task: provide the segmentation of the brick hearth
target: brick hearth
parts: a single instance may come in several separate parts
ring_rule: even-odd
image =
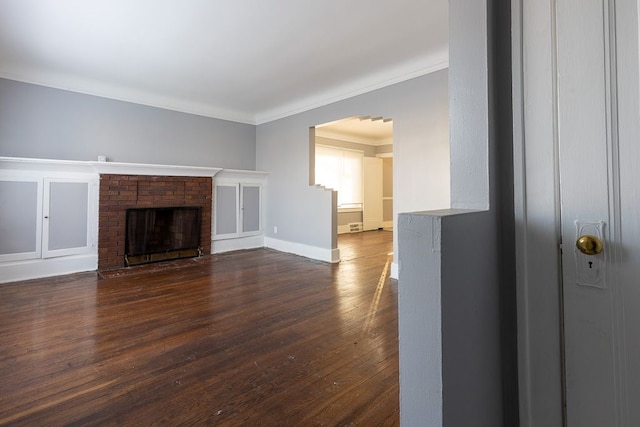
[[[127,208],[158,207],[198,206],[201,207],[200,246],[204,255],[211,252],[212,185],[212,177],[190,177],[100,174],[98,253],[98,270],[107,270],[125,267],[124,257],[125,253],[126,219],[126,212]]]

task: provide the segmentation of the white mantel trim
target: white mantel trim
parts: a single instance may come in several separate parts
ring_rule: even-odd
[[[84,161],[6,157],[0,157],[0,169],[61,172],[136,175],[177,176],[212,177],[224,169],[220,168],[191,166],[132,163],[108,162]]]
[[[257,180],[263,183],[264,179],[270,174],[268,172],[260,171],[245,170],[227,169],[223,169],[216,175],[216,179],[233,180],[241,180],[245,181],[250,180]]]
[[[103,174],[143,175],[166,176],[181,176],[204,177],[212,177],[224,169],[221,168],[201,167],[191,166],[165,165],[129,163],[107,162],[93,162],[90,163],[98,173]]]

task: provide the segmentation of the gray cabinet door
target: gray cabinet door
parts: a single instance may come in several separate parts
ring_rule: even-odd
[[[65,181],[50,179],[45,179],[45,185],[43,237],[43,258],[74,254],[83,252],[89,248],[88,228],[89,220],[89,196],[90,184],[86,182]]]
[[[94,178],[52,178],[26,175],[8,175],[0,178],[0,262],[56,257],[86,253],[92,251],[95,246],[95,237],[97,230],[97,199]]]
[[[13,261],[38,258],[41,256],[41,223],[42,201],[42,179],[16,178],[1,178],[0,183],[0,261]]]
[[[239,212],[238,207],[238,203],[239,197],[237,184],[215,184],[214,211],[214,239],[229,238],[238,236],[238,216]]]
[[[261,233],[261,187],[257,185],[241,184],[241,191],[242,207],[241,211],[242,219],[242,234],[244,235]]]
[[[222,182],[215,184],[214,207],[214,240],[218,240],[245,237],[260,234],[262,231],[261,209],[262,187],[258,184],[242,183],[237,182]]]

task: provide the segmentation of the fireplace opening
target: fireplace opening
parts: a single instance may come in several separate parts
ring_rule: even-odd
[[[129,266],[149,263],[172,259],[201,256],[200,241],[200,207],[161,207],[159,208],[137,208],[127,209],[126,216],[125,265]]]

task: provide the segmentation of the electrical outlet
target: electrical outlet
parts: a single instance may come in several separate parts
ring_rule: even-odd
[[[278,233],[278,228],[279,227],[275,226],[273,228],[273,233],[276,234]]]

